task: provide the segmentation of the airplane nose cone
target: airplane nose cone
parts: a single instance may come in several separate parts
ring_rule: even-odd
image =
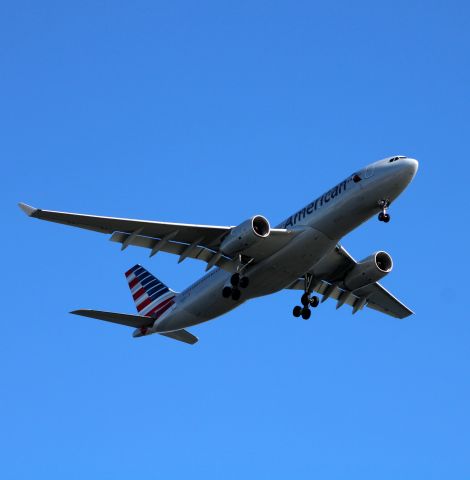
[[[405,173],[409,178],[409,182],[413,179],[416,174],[418,169],[419,163],[416,159],[410,158],[405,158],[407,159],[403,159],[403,170],[407,173]]]
[[[400,185],[400,189],[404,189],[413,179],[418,169],[418,161],[412,158],[403,158],[398,161],[392,165],[395,170],[395,174],[394,177],[396,182],[398,182],[397,185]]]

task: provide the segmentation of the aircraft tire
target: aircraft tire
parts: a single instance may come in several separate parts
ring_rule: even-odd
[[[313,296],[310,300],[310,305],[311,307],[316,308],[319,304],[319,298],[317,296]]]
[[[232,288],[228,286],[227,286],[223,288],[222,292],[222,296],[225,298],[229,298],[232,294]]]
[[[241,294],[240,290],[234,288],[233,290],[232,288],[232,298],[234,301],[238,301],[240,298]]]
[[[298,306],[295,306],[293,310],[293,316],[296,317],[300,317],[302,311],[302,307]]]
[[[302,310],[302,317],[304,320],[308,320],[310,318],[311,314],[311,310],[309,308],[305,308],[303,309]]]
[[[306,293],[304,293],[301,298],[301,302],[304,307],[308,306],[309,304],[309,295]]]

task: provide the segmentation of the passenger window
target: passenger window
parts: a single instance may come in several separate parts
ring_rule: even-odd
[[[354,174],[353,176],[353,180],[356,184],[357,183],[361,181],[361,177],[357,174]]]

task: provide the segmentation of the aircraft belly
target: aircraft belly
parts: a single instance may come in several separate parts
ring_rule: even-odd
[[[223,270],[219,269],[206,281],[187,292],[183,292],[178,300],[175,311],[158,324],[157,331],[173,330],[190,327],[218,317],[241,305],[245,301],[257,297],[270,294],[284,289],[308,271],[326,255],[335,248],[337,241],[316,228],[307,228],[304,232],[295,237],[288,245],[265,260],[248,268],[246,273],[250,281],[249,285],[246,289],[242,289],[241,301],[234,301],[230,298],[223,298],[222,293],[223,286],[228,285],[231,274]]]
[[[288,286],[316,264],[322,258],[335,247],[336,243],[321,232],[315,229],[309,229],[299,235],[287,246],[272,256],[249,269],[247,275],[251,281],[248,288],[242,290],[242,301],[234,301],[230,298],[222,298],[222,288],[229,283],[230,274],[222,270],[216,272],[210,281],[181,296],[173,313],[158,324],[158,331],[173,330],[190,327],[218,317],[241,305],[246,300],[276,292]]]
[[[183,294],[179,301],[173,315],[169,316],[164,322],[159,325],[159,329],[176,329],[185,328],[199,324],[222,315],[242,304],[244,301],[234,301],[230,298],[224,298],[221,293],[224,286],[229,282],[230,274],[222,270],[218,270],[208,283],[195,288],[191,291]]]
[[[251,298],[276,292],[284,288],[297,279],[314,266],[323,257],[336,246],[337,241],[331,239],[318,230],[314,229],[309,229],[297,237],[287,246],[280,251],[254,267],[249,271],[250,285],[246,292]]]

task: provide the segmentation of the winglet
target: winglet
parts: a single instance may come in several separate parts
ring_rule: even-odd
[[[25,214],[31,217],[31,216],[35,215],[34,214],[38,209],[35,208],[29,205],[20,202],[18,205]]]

